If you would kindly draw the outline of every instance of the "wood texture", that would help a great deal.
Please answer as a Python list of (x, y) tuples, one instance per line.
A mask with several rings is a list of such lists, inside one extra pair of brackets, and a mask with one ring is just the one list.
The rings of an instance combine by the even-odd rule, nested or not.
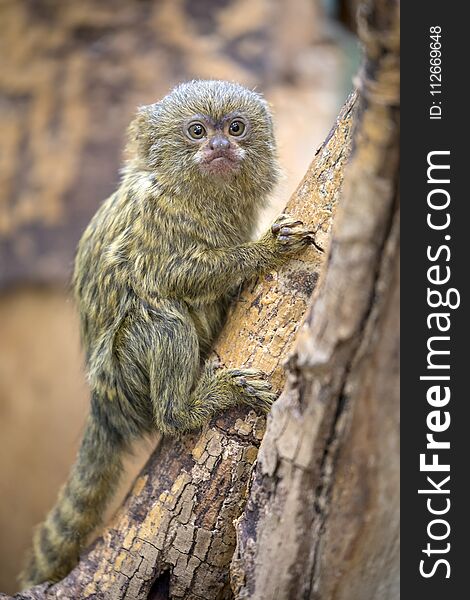
[[(61, 598), (106, 599), (177, 598), (207, 600), (233, 597), (229, 585), (229, 566), (235, 546), (234, 521), (243, 509), (250, 474), (264, 430), (265, 419), (252, 411), (234, 410), (217, 418), (201, 432), (178, 441), (169, 439), (162, 442), (137, 480), (125, 503), (103, 535), (64, 581), (52, 586), (42, 585), (17, 595), (17, 599)], [(287, 207), (289, 213), (303, 220), (315, 229), (315, 245), (283, 269), (247, 286), (234, 306), (215, 350), (218, 361), (228, 366), (256, 366), (270, 373), (274, 385), (280, 391), (284, 382), (283, 360), (290, 349), (323, 263), (333, 216), (342, 183), (344, 166), (349, 153), (354, 97), (350, 97), (324, 144), (320, 147), (305, 177)]]
[(237, 524), (237, 548), (231, 568), (232, 584), (237, 600), (309, 599), (314, 600), (396, 600), (399, 596), (399, 407), (398, 389), (399, 311), (398, 187), (399, 93), (399, 9), (396, 1), (380, 0), (363, 12), (360, 25), (367, 58), (358, 81), (360, 90), (358, 112), (350, 161), (347, 168), (342, 198), (335, 221), (332, 241), (325, 270), (289, 361), (287, 386), (269, 416), (266, 435), (263, 439), (245, 511)]

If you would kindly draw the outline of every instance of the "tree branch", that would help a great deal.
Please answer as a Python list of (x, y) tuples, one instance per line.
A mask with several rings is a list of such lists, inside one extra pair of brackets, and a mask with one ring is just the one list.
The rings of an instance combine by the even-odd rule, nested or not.
[(367, 56), (359, 80), (360, 95), (352, 153), (345, 175), (344, 189), (335, 222), (327, 264), (289, 362), (287, 387), (269, 415), (266, 435), (263, 439), (245, 511), (237, 524), (237, 548), (231, 569), (232, 585), (237, 600), (308, 598), (318, 600), (362, 600), (366, 598), (394, 599), (398, 597), (399, 476), (398, 327), (399, 294), (398, 255), (399, 27), (398, 1), (378, 0), (360, 19), (361, 36)]

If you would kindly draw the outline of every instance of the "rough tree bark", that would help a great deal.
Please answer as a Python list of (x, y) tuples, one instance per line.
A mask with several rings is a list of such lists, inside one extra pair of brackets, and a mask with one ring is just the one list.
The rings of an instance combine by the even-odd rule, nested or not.
[(360, 90), (351, 157), (346, 171), (342, 199), (335, 220), (328, 261), (288, 364), (288, 380), (285, 390), (273, 408), (261, 446), (245, 510), (237, 525), (237, 549), (231, 566), (232, 586), (237, 599), (394, 600), (398, 597), (399, 476), (398, 327), (399, 295), (398, 219), (399, 61), (399, 8), (396, 0), (378, 0), (358, 23), (367, 56), (359, 81)]
[[(177, 440), (169, 439), (162, 442), (139, 477), (124, 504), (102, 536), (66, 579), (55, 585), (41, 585), (16, 595), (17, 599), (72, 598), (112, 599), (175, 598), (212, 600), (233, 597), (229, 585), (229, 566), (235, 547), (234, 519), (239, 517), (245, 503), (247, 486), (265, 426), (265, 418), (250, 411), (234, 410), (217, 418), (200, 433)], [(246, 365), (262, 368), (269, 374), (275, 387), (280, 391), (285, 383), (282, 361), (290, 349), (297, 329), (304, 314), (324, 260), (333, 214), (343, 179), (343, 169), (349, 153), (354, 95), (346, 103), (326, 141), (319, 149), (304, 179), (288, 204), (287, 211), (315, 229), (315, 244), (278, 273), (272, 273), (248, 286), (239, 296), (215, 349), (219, 361), (228, 366)]]

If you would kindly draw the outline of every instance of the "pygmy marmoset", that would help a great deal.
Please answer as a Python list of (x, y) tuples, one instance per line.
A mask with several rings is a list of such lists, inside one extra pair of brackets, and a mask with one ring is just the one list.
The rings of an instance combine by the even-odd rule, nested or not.
[(223, 321), (229, 295), (244, 281), (280, 265), (310, 242), (308, 233), (299, 222), (283, 214), (259, 240), (252, 241), (258, 214), (279, 177), (272, 121), (267, 103), (260, 95), (234, 83), (219, 81), (193, 81), (180, 85), (158, 103), (140, 108), (129, 129), (128, 157), (119, 189), (104, 202), (85, 231), (78, 247), (73, 280), (91, 392), (91, 408), (77, 460), (54, 508), (36, 531), (22, 582), (26, 585), (61, 579), (71, 570), (88, 535), (99, 523), (101, 515), (118, 482), (122, 466), (122, 456), (133, 440), (155, 430), (168, 434), (177, 434), (200, 427), (216, 412), (240, 403), (267, 411), (275, 397), (262, 372), (251, 369), (217, 369), (203, 363)]

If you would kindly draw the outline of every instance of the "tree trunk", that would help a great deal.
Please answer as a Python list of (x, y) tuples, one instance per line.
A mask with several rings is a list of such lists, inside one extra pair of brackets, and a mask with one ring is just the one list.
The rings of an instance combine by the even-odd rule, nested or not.
[[(70, 598), (113, 599), (176, 598), (208, 600), (233, 597), (229, 585), (229, 566), (235, 547), (234, 519), (240, 516), (246, 499), (248, 482), (265, 426), (265, 418), (245, 410), (232, 410), (218, 417), (199, 434), (188, 436), (181, 440), (169, 439), (163, 440), (136, 481), (132, 490), (110, 526), (67, 578), (55, 585), (43, 584), (14, 596), (19, 599)], [(235, 304), (215, 349), (219, 362), (229, 367), (246, 365), (260, 368), (268, 372), (274, 385), (280, 392), (284, 383), (283, 359), (289, 351), (323, 264), (334, 211), (343, 179), (343, 169), (349, 154), (354, 96), (350, 96), (324, 144), (319, 148), (304, 179), (288, 204), (287, 211), (315, 229), (314, 245), (278, 272), (270, 274), (246, 287)]]
[(345, 175), (345, 183), (324, 275), (314, 297), (288, 365), (288, 384), (273, 408), (261, 446), (244, 513), (237, 523), (237, 548), (231, 569), (233, 590), (237, 599), (394, 600), (398, 598), (399, 522), (399, 400), (398, 396), (399, 286), (398, 222), (399, 58), (398, 2), (385, 0), (377, 2), (360, 23), (367, 58), (359, 81), (360, 95), (351, 156)]

